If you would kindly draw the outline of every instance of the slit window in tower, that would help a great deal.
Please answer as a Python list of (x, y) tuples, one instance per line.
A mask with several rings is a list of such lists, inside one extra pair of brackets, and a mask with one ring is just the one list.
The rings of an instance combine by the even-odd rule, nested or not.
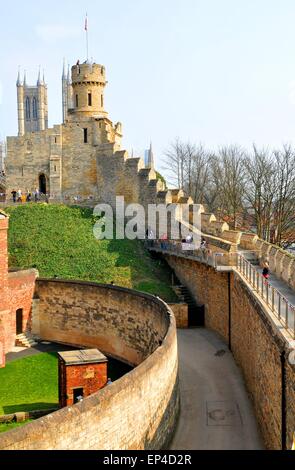
[(88, 93), (88, 106), (92, 106), (92, 94), (90, 93)]
[(88, 129), (86, 128), (84, 128), (84, 143), (87, 143), (88, 141)]
[(101, 105), (102, 109), (104, 105), (103, 96), (104, 95), (101, 95)]
[(38, 116), (37, 111), (37, 101), (35, 97), (33, 97), (32, 106), (33, 115), (33, 119), (37, 119)]
[(77, 109), (79, 105), (79, 99), (77, 93), (76, 95), (76, 105)]
[(25, 105), (26, 113), (26, 120), (30, 120), (31, 115), (30, 104), (30, 98), (28, 97), (26, 97)]

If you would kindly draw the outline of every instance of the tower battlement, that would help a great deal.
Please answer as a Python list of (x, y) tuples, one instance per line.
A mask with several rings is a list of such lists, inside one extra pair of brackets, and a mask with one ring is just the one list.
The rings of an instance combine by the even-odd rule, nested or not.
[(72, 67), (72, 84), (83, 84), (81, 83), (88, 84), (106, 84), (105, 71), (104, 66), (97, 64), (82, 63), (84, 64), (77, 64)]

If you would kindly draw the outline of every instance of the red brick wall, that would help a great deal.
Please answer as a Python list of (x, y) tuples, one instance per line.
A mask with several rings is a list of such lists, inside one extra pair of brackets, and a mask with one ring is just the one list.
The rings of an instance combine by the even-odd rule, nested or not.
[(8, 218), (0, 219), (0, 367), (4, 367), (5, 363), (5, 354), (9, 352), (15, 344), (16, 330), (16, 312), (19, 308), (23, 310), (23, 331), (29, 328), (31, 313), (32, 301), (35, 285), (35, 280), (37, 275), (37, 271), (31, 270), (8, 273), (8, 257), (7, 240)]
[(107, 362), (95, 364), (66, 365), (60, 360), (59, 367), (60, 393), (61, 391), (60, 402), (61, 406), (68, 406), (73, 405), (74, 402), (73, 389), (78, 388), (83, 388), (83, 396), (86, 397), (96, 392), (105, 386), (107, 382)]

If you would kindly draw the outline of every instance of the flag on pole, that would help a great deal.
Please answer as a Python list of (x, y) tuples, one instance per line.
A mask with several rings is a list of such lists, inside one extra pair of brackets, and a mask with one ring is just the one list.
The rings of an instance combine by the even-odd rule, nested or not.
[(85, 25), (85, 31), (88, 31), (88, 16), (86, 12)]

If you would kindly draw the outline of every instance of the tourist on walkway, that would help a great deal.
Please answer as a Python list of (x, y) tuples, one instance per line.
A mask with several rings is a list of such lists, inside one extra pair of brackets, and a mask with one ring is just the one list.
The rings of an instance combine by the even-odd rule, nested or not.
[(19, 189), (17, 192), (17, 202), (22, 202), (22, 191)]
[(264, 279), (267, 280), (269, 279), (270, 270), (269, 269), (269, 265), (268, 261), (265, 261), (263, 265), (263, 269), (262, 274)]
[(27, 191), (26, 202), (31, 202), (32, 198), (31, 192), (29, 190)]
[(39, 190), (37, 187), (34, 193), (34, 197), (36, 203), (37, 202), (39, 201)]
[(13, 202), (16, 203), (16, 199), (17, 193), (14, 189), (11, 193), (12, 195)]
[(169, 247), (168, 246), (167, 242), (168, 238), (167, 234), (163, 234), (160, 239), (161, 247), (161, 249), (165, 250)]

